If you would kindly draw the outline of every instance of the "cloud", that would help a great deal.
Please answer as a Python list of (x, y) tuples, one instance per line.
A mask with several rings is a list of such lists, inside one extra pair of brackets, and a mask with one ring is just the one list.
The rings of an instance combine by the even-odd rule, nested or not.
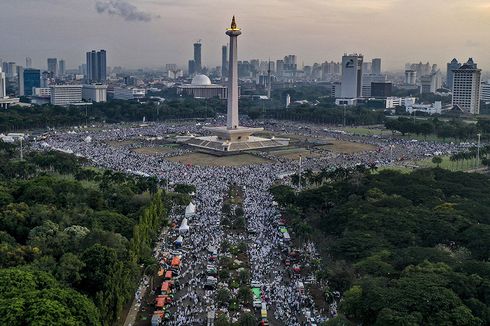
[(127, 21), (133, 21), (148, 22), (155, 18), (160, 18), (160, 16), (153, 15), (147, 12), (139, 10), (136, 6), (124, 0), (112, 0), (106, 1), (97, 0), (95, 4), (97, 12), (100, 14), (106, 13), (110, 15), (122, 17)]

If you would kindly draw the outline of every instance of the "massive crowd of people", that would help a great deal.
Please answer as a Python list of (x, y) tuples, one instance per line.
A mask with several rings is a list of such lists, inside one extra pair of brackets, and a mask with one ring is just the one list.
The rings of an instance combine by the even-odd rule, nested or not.
[[(292, 325), (303, 325), (306, 319), (318, 322), (336, 315), (336, 303), (330, 306), (330, 311), (319, 311), (308, 294), (298, 295), (297, 282), (307, 281), (300, 275), (292, 275), (280, 257), (285, 243), (277, 230), (277, 222), (281, 217), (269, 191), (271, 185), (279, 176), (294, 173), (299, 168), (296, 161), (275, 157), (267, 152), (256, 154), (270, 159), (270, 163), (232, 167), (210, 167), (172, 162), (167, 157), (181, 155), (191, 150), (178, 147), (164, 154), (147, 155), (134, 152), (134, 147), (152, 147), (157, 139), (170, 135), (202, 132), (202, 125), (188, 122), (175, 124), (151, 124), (147, 126), (123, 127), (113, 126), (109, 128), (89, 131), (85, 130), (52, 133), (45, 139), (32, 145), (39, 150), (49, 148), (70, 152), (88, 159), (95, 165), (129, 173), (152, 175), (169, 180), (171, 184), (182, 183), (196, 185), (196, 193), (193, 198), (198, 213), (189, 220), (190, 231), (183, 236), (182, 257), (182, 269), (176, 288), (176, 294), (172, 309), (172, 325), (203, 325), (209, 311), (216, 311), (215, 292), (204, 288), (208, 261), (207, 251), (209, 246), (219, 248), (225, 236), (220, 223), (223, 196), (232, 182), (244, 189), (244, 207), (246, 220), (248, 252), (251, 266), (251, 282), (262, 284), (271, 324)], [(363, 136), (348, 135), (319, 127), (281, 122), (268, 122), (264, 125), (268, 130), (305, 136), (311, 140), (330, 138), (373, 145), (376, 150), (347, 154), (339, 154), (322, 149), (319, 156), (304, 159), (303, 169), (318, 170), (325, 167), (340, 166), (346, 167), (358, 164), (400, 164), (405, 160), (412, 160), (439, 153), (444, 154), (459, 151), (459, 145)], [(158, 260), (166, 252), (171, 250), (178, 230), (169, 230), (165, 239), (158, 243), (155, 253)], [(183, 217), (181, 212), (173, 212), (172, 219), (179, 223)], [(314, 252), (314, 244), (308, 244), (308, 251)], [(139, 139), (135, 142), (122, 142), (129, 139)], [(137, 297), (143, 292), (140, 286)]]

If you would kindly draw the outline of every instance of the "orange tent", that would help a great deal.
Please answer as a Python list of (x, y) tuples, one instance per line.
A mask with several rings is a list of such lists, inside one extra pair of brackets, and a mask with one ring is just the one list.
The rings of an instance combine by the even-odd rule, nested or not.
[(158, 276), (160, 277), (164, 275), (165, 271), (165, 270), (161, 268), (158, 272)]
[(174, 256), (176, 257), (173, 257), (171, 264), (171, 266), (176, 267), (178, 267), (180, 264), (181, 260), (179, 256)]
[(163, 292), (169, 293), (168, 292), (170, 289), (170, 283), (168, 282), (163, 282), (161, 289), (162, 293)]
[(155, 306), (158, 308), (163, 308), (165, 304), (166, 298), (162, 297), (157, 297), (156, 300)]

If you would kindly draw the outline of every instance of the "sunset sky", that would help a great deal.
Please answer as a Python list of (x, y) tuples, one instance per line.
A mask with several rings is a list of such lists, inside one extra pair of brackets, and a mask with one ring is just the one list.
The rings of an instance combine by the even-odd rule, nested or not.
[(380, 56), (383, 60), (383, 68), (402, 70), (406, 62), (428, 61), (442, 65), (455, 57), (462, 61), (472, 56), (482, 69), (490, 69), (490, 0), (484, 0), (219, 0), (0, 0), (0, 58), (24, 64), (26, 55), (32, 57), (34, 66), (45, 68), (47, 57), (65, 58), (68, 68), (75, 68), (84, 61), (84, 52), (91, 49), (107, 49), (109, 66), (144, 67), (156, 67), (171, 63), (183, 65), (192, 57), (192, 43), (201, 39), (203, 44), (203, 64), (212, 67), (220, 64), (221, 46), (228, 40), (224, 33), (234, 13), (243, 32), (239, 39), (239, 59), (278, 59), (287, 54), (297, 54), (299, 63), (309, 64), (326, 61), (339, 61), (344, 52), (364, 53), (366, 59)]

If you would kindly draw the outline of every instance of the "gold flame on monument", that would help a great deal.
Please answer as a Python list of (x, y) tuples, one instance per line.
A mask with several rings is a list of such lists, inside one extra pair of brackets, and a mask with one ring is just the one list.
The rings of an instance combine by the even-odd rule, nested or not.
[(237, 27), (235, 16), (233, 16), (231, 24), (231, 27), (226, 30), (234, 31), (238, 31), (241, 30), (241, 29)]

